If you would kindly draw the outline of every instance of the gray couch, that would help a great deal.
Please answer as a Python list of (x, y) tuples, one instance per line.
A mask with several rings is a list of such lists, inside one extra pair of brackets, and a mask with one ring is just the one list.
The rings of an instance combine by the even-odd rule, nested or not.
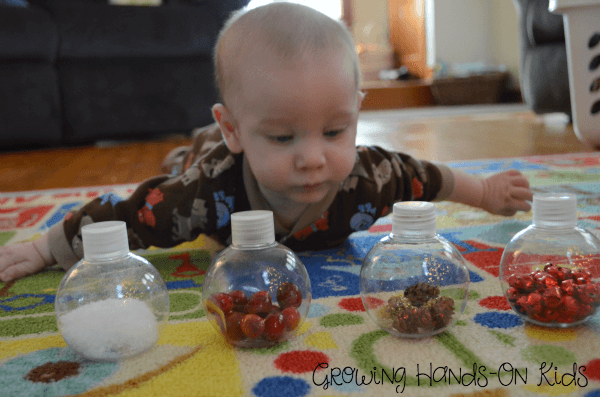
[(156, 7), (107, 5), (106, 1), (88, 0), (21, 0), (26, 6), (7, 5), (5, 0), (0, 6), (0, 150), (24, 149), (85, 143), (102, 140), (147, 138), (162, 134), (186, 132), (211, 122), (210, 106), (218, 99), (213, 82), (212, 51), (218, 32), (231, 12), (246, 5), (249, 0), (163, 0), (164, 5)]
[(560, 112), (571, 115), (571, 109), (565, 36), (562, 15), (548, 12), (549, 0), (513, 0), (518, 15), (519, 25), (520, 81), (521, 92), (525, 103), (537, 114)]

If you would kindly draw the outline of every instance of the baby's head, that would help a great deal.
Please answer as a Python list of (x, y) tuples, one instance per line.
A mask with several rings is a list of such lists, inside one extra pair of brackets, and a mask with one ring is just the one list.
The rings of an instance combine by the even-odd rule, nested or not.
[(352, 37), (342, 23), (306, 6), (289, 3), (274, 3), (235, 14), (227, 23), (219, 37), (215, 51), (216, 80), (222, 102), (213, 106), (213, 114), (231, 151), (235, 153), (243, 152), (265, 198), (293, 204), (317, 202), (338, 185), (350, 174), (356, 158), (355, 142), (357, 119), (361, 101), (359, 64)]

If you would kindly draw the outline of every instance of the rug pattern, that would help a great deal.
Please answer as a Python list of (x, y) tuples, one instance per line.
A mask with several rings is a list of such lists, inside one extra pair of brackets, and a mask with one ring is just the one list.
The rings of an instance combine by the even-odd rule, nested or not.
[[(459, 321), (449, 331), (431, 338), (407, 340), (393, 338), (373, 324), (362, 306), (358, 288), (361, 262), (372, 245), (392, 230), (389, 216), (379, 220), (367, 230), (353, 234), (340, 249), (299, 253), (312, 279), (313, 298), (309, 315), (294, 339), (269, 349), (233, 349), (215, 332), (203, 313), (201, 302), (201, 289), (205, 271), (219, 245), (204, 237), (169, 250), (153, 248), (139, 252), (156, 266), (167, 283), (171, 302), (169, 322), (156, 347), (144, 355), (118, 363), (95, 363), (78, 358), (67, 346), (57, 330), (53, 304), (56, 291), (64, 272), (56, 267), (13, 283), (0, 284), (0, 396), (168, 396), (367, 396), (398, 395), (421, 396), (515, 396), (560, 395), (600, 397), (600, 313), (583, 326), (565, 330), (546, 329), (523, 323), (510, 309), (497, 280), (500, 257), (510, 238), (531, 223), (531, 212), (504, 219), (465, 206), (445, 202), (436, 204), (438, 231), (458, 247), (467, 262), (471, 278), (469, 302)], [(452, 167), (483, 176), (512, 167), (525, 173), (536, 192), (569, 191), (578, 195), (579, 225), (600, 235), (600, 155), (595, 153), (450, 163)], [(93, 198), (110, 193), (126, 197), (136, 188), (132, 184), (52, 191), (0, 194), (0, 246), (36, 239), (70, 210)]]

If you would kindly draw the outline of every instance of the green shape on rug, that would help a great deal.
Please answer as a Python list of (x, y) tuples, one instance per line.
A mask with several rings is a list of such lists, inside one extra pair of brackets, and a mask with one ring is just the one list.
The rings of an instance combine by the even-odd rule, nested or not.
[(7, 243), (16, 235), (16, 231), (8, 231), (6, 232), (0, 232), (0, 246), (4, 246)]
[(16, 281), (9, 291), (9, 295), (40, 294), (55, 295), (59, 285), (65, 274), (64, 270), (57, 267), (51, 267), (39, 273), (22, 278)]
[(15, 319), (3, 320), (0, 329), (0, 337), (16, 337), (24, 335), (34, 334), (44, 332), (58, 332), (58, 329), (55, 316), (53, 315), (43, 315), (45, 316), (32, 317)]
[(346, 313), (338, 313), (324, 316), (320, 320), (320, 325), (327, 328), (331, 328), (341, 326), (354, 325), (363, 324), (365, 320), (362, 316), (354, 314)]
[[(402, 382), (407, 386), (418, 386), (418, 381), (416, 377), (403, 374), (396, 368), (393, 369), (380, 363), (375, 355), (374, 344), (380, 339), (387, 336), (392, 336), (383, 330), (378, 330), (360, 335), (357, 339), (352, 342), (349, 355), (354, 359), (358, 367), (366, 374), (370, 374), (374, 372), (374, 379), (377, 381), (393, 383), (401, 383), (398, 387), (402, 388)], [(398, 378), (404, 375), (402, 379)]]
[[(462, 300), (464, 296), (464, 290), (460, 288), (449, 288), (447, 289), (442, 289), (440, 292), (440, 296), (444, 296), (449, 297), (455, 300)], [(468, 295), (468, 299), (471, 300), (479, 299), (480, 295), (478, 292), (471, 290)]]
[(563, 347), (551, 345), (534, 345), (526, 348), (521, 351), (522, 357), (526, 360), (533, 363), (540, 364), (544, 362), (554, 366), (571, 365), (577, 361), (576, 355)]
[(193, 279), (195, 283), (201, 285), (204, 279), (204, 275), (210, 264), (211, 259), (209, 251), (203, 250), (192, 250), (176, 252), (171, 251), (155, 253), (144, 253), (143, 256), (156, 267), (163, 278), (165, 282), (176, 281), (181, 281)]
[(286, 350), (290, 347), (290, 341), (285, 341), (278, 344), (270, 347), (264, 348), (241, 348), (240, 350), (249, 352), (262, 355), (274, 355)]
[(204, 317), (205, 313), (202, 306), (202, 301), (201, 288), (193, 288), (189, 289), (175, 290), (169, 292), (170, 310), (170, 320), (179, 320), (198, 319)]
[(510, 335), (506, 334), (493, 330), (489, 330), (490, 333), (498, 340), (502, 343), (509, 346), (513, 347), (515, 346), (514, 342), (516, 338)]

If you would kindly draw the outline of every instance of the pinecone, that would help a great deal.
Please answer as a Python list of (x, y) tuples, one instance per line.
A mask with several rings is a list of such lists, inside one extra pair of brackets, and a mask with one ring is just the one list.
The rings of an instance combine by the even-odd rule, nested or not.
[(429, 309), (425, 307), (417, 308), (413, 321), (416, 325), (419, 333), (426, 333), (432, 331), (434, 328), (434, 323), (432, 315)]
[(451, 321), (454, 313), (454, 300), (449, 297), (443, 296), (428, 302), (427, 306), (429, 309), (431, 314), (435, 329), (446, 327)]
[(397, 295), (390, 298), (389, 298), (388, 302), (388, 306), (393, 310), (398, 311), (405, 308), (409, 308), (411, 305), (409, 300), (403, 296), (401, 295)]
[(417, 327), (415, 321), (415, 316), (417, 308), (412, 307), (400, 310), (399, 315), (394, 319), (392, 327), (401, 333), (406, 334), (411, 334), (417, 332)]
[(409, 299), (409, 300), (413, 306), (420, 307), (424, 305), (428, 301), (436, 298), (439, 294), (439, 288), (424, 282), (420, 282), (407, 288), (404, 292), (404, 296)]

